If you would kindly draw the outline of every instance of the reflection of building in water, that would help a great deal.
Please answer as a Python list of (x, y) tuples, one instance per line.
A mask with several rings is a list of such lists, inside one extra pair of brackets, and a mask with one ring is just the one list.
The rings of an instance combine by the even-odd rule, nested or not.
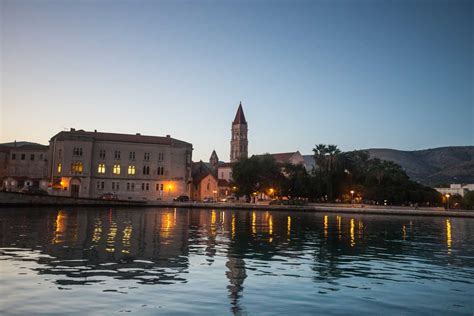
[[(43, 251), (55, 259), (41, 259), (45, 267), (39, 271), (46, 274), (61, 274), (75, 279), (98, 275), (111, 275), (111, 272), (103, 272), (114, 270), (113, 276), (119, 278), (137, 278), (141, 282), (153, 283), (157, 282), (182, 280), (182, 272), (188, 268), (188, 262), (187, 225), (176, 226), (176, 217), (179, 216), (186, 223), (187, 214), (168, 210), (159, 211), (97, 210), (77, 211), (61, 210), (42, 213), (37, 227), (29, 227), (37, 234), (38, 238), (26, 241), (21, 247), (35, 248), (37, 243), (41, 245)], [(8, 242), (8, 234), (1, 242)], [(79, 263), (83, 268), (78, 268)]]
[(239, 303), (239, 298), (241, 297), (241, 293), (243, 289), (243, 285), (244, 281), (247, 276), (245, 266), (245, 262), (243, 259), (230, 257), (227, 262), (226, 267), (230, 270), (226, 271), (226, 275), (229, 280), (229, 284), (227, 288), (229, 292), (229, 298), (231, 299), (232, 311), (234, 313), (240, 310)]

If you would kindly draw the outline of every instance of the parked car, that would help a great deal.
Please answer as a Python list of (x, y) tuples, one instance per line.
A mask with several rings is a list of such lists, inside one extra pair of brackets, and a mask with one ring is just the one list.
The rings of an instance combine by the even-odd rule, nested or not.
[(112, 193), (108, 192), (110, 193), (106, 193), (100, 196), (100, 199), (107, 200), (118, 200), (118, 198), (116, 194)]
[(214, 202), (214, 199), (209, 197), (207, 197), (203, 199), (203, 202), (206, 203), (210, 203)]
[(227, 197), (220, 199), (220, 202), (233, 203), (237, 202), (236, 201), (236, 198), (234, 196), (230, 196), (228, 197)]
[(47, 191), (46, 191), (42, 189), (41, 188), (28, 186), (28, 187), (22, 189), (20, 192), (25, 194), (40, 195), (48, 195)]
[(190, 201), (189, 197), (185, 195), (180, 195), (182, 196), (179, 196), (173, 199), (173, 201), (178, 202), (188, 202)]

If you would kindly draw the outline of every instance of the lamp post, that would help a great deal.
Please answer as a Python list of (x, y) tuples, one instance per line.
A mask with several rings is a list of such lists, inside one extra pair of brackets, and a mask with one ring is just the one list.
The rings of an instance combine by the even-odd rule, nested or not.
[(351, 195), (351, 203), (353, 203), (354, 195), (355, 191), (353, 190), (350, 191)]
[(448, 194), (445, 195), (446, 199), (446, 205), (447, 203), (446, 209), (449, 209), (449, 201), (450, 195)]

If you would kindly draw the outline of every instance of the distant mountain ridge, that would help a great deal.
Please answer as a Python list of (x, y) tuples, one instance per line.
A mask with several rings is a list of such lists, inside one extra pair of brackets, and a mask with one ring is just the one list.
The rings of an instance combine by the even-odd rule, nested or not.
[(371, 158), (377, 158), (392, 161), (402, 166), (412, 180), (417, 181), (425, 185), (434, 186), (441, 184), (458, 183), (474, 183), (474, 146), (454, 146), (452, 147), (444, 147), (422, 150), (410, 151), (406, 151), (390, 149), (378, 149), (376, 148), (366, 149)]

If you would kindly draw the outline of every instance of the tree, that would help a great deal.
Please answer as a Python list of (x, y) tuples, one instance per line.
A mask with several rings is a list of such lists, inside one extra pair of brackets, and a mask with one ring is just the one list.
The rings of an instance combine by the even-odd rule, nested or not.
[(469, 191), (465, 193), (465, 194), (462, 201), (462, 206), (464, 209), (468, 209), (470, 210), (474, 209), (474, 191)]

